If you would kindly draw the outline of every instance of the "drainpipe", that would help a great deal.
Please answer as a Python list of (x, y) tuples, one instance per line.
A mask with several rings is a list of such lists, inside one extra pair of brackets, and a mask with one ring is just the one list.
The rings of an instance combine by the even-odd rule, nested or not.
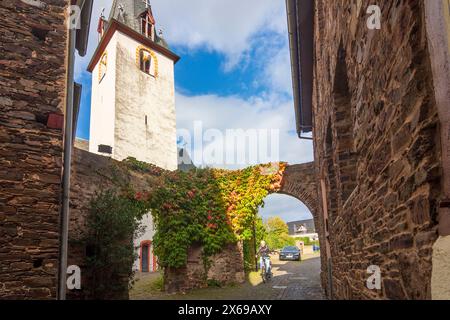
[(64, 139), (63, 172), (62, 197), (62, 206), (60, 220), (60, 240), (59, 261), (58, 284), (58, 300), (66, 300), (67, 259), (68, 255), (68, 235), (69, 225), (70, 183), (72, 151), (73, 131), (73, 108), (74, 86), (74, 72), (76, 37), (76, 28), (69, 28), (68, 33), (68, 46), (67, 69), (67, 85), (65, 119)]

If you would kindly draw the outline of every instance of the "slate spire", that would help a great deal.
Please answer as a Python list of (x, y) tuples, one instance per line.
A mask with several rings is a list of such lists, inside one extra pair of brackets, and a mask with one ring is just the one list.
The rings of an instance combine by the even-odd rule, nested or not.
[(139, 33), (149, 35), (148, 28), (144, 22), (143, 24), (143, 19), (147, 21), (153, 25), (151, 36), (152, 40), (161, 45), (168, 48), (167, 44), (161, 36), (156, 31), (156, 22), (153, 14), (150, 0), (113, 0), (111, 11), (108, 21), (114, 19), (124, 24)]

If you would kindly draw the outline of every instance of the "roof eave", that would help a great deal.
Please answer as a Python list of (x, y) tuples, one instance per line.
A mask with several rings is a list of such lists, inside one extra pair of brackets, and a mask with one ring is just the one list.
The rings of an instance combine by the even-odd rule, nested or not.
[(76, 4), (81, 7), (80, 20), (80, 28), (76, 30), (76, 48), (80, 56), (83, 57), (86, 55), (88, 45), (90, 24), (92, 13), (93, 4), (93, 0), (80, 0), (71, 2)]
[[(295, 108), (297, 132), (300, 138), (303, 133), (307, 133), (312, 131), (312, 95), (313, 73), (313, 34), (314, 0), (286, 0), (287, 16), (288, 22), (292, 75), (293, 92)], [(303, 11), (299, 14), (299, 6)]]
[(175, 65), (181, 58), (170, 50), (156, 43), (150, 39), (139, 33), (115, 19), (111, 19), (107, 29), (104, 34), (94, 53), (92, 58), (88, 66), (87, 71), (92, 72), (99, 60), (101, 55), (105, 50), (115, 31), (121, 32), (129, 36), (156, 51), (164, 55), (170, 59), (174, 61)]

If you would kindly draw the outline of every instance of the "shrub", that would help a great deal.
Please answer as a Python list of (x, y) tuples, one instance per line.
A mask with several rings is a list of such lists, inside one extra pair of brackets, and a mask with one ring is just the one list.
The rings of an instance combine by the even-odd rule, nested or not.
[(85, 241), (87, 245), (88, 253), (86, 261), (92, 290), (91, 294), (93, 299), (106, 299), (115, 297), (128, 289), (128, 285), (133, 276), (132, 267), (133, 263), (136, 258), (133, 241), (133, 237), (137, 237), (143, 231), (139, 223), (147, 211), (144, 204), (119, 194), (115, 191), (111, 190), (99, 193), (96, 198), (92, 201), (87, 219), (88, 230)]

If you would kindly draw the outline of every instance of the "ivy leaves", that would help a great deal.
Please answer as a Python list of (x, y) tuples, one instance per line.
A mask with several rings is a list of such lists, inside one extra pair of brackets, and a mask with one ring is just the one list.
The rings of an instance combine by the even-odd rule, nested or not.
[(216, 169), (199, 169), (188, 172), (171, 172), (160, 175), (162, 180), (157, 189), (152, 192), (149, 203), (153, 215), (156, 228), (156, 234), (154, 238), (155, 252), (158, 257), (160, 265), (164, 267), (183, 267), (187, 262), (188, 248), (194, 244), (201, 244), (205, 258), (221, 251), (224, 246), (242, 240), (250, 240), (253, 236), (253, 223), (257, 216), (258, 209), (263, 205), (265, 197), (271, 192), (278, 191), (285, 165), (281, 163), (250, 167), (242, 170), (232, 171)]
[[(122, 190), (122, 194), (111, 192), (101, 195), (93, 202), (90, 219), (91, 241), (95, 243), (96, 248), (107, 248), (116, 252), (124, 251), (122, 261), (132, 261), (132, 246), (118, 248), (123, 243), (123, 239), (130, 239), (139, 228), (139, 222), (144, 214), (151, 211), (156, 232), (153, 239), (154, 249), (160, 266), (179, 268), (186, 265), (188, 257), (188, 250), (193, 244), (202, 246), (204, 262), (209, 257), (219, 252), (228, 244), (252, 239), (254, 223), (259, 209), (264, 203), (264, 199), (269, 193), (279, 191), (285, 164), (281, 163), (249, 167), (242, 170), (231, 171), (216, 169), (198, 169), (187, 172), (178, 171), (172, 172), (158, 170), (154, 167), (130, 158), (123, 163), (131, 169), (154, 174), (150, 190), (135, 192), (129, 185)], [(106, 265), (106, 260), (111, 259), (111, 255), (103, 257), (96, 256), (97, 262)]]

